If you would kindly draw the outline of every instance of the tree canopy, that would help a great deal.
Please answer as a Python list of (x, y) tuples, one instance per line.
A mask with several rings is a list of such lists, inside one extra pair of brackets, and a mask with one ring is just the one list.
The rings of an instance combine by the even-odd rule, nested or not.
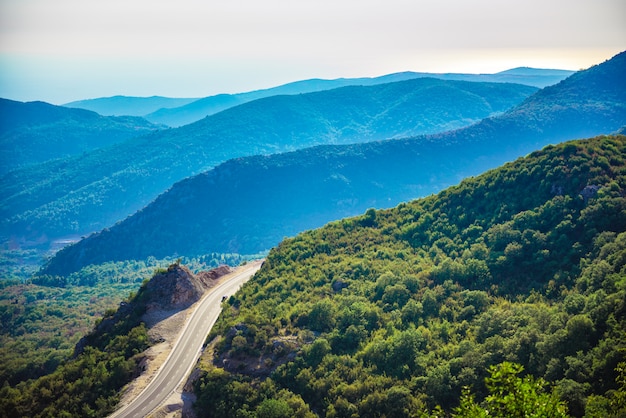
[(435, 195), (382, 211), (368, 211), (363, 216), (341, 220), (286, 240), (270, 252), (261, 271), (230, 300), (209, 338), (214, 349), (214, 364), (196, 385), (198, 415), (214, 417), (211, 406), (218, 400), (228, 406), (229, 416), (252, 416), (265, 399), (283, 399), (275, 393), (304, 402), (304, 412), (325, 416), (421, 416), (439, 406), (447, 415), (475, 407), (463, 388), (470, 387), (479, 407), (504, 415), (516, 405), (499, 405), (500, 396), (524, 397), (522, 408), (537, 409), (536, 404), (548, 405), (554, 413), (540, 416), (562, 416), (566, 413), (579, 417), (596, 409), (610, 415), (619, 389), (617, 370), (626, 348), (626, 136), (606, 136), (552, 146)]

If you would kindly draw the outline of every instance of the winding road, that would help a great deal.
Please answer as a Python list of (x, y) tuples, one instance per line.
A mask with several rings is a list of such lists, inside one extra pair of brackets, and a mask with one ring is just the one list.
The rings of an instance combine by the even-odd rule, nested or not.
[(203, 344), (208, 334), (215, 323), (221, 311), (221, 302), (223, 297), (233, 295), (242, 284), (251, 278), (261, 266), (262, 261), (255, 261), (241, 267), (229, 275), (224, 277), (219, 285), (210, 289), (197, 306), (184, 327), (169, 355), (155, 376), (141, 393), (131, 402), (113, 413), (110, 418), (135, 417), (145, 417), (151, 413), (170, 397), (192, 370), (200, 355)]

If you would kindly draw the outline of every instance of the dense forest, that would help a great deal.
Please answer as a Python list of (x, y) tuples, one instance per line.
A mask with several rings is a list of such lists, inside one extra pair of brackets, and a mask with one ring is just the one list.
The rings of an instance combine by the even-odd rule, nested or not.
[[(119, 400), (120, 389), (138, 373), (137, 369), (143, 353), (150, 343), (145, 325), (139, 320), (145, 309), (145, 285), (138, 292), (133, 294), (117, 309), (109, 308), (97, 322), (94, 330), (86, 336), (73, 358), (51, 357), (41, 366), (44, 370), (55, 365), (52, 371), (36, 379), (25, 380), (13, 385), (6, 379), (0, 391), (0, 417), (102, 417), (111, 413)], [(18, 367), (25, 361), (13, 356), (8, 356), (10, 370), (0, 370), (4, 373), (11, 373), (13, 379), (27, 378), (38, 372)], [(33, 311), (19, 317), (27, 319), (22, 328), (32, 325)], [(57, 309), (57, 312), (40, 312), (39, 316), (56, 316), (63, 317), (63, 311)], [(62, 340), (71, 336), (57, 335), (58, 344), (63, 344)], [(22, 376), (13, 374), (21, 371)]]
[[(341, 220), (286, 240), (270, 252), (261, 271), (234, 296), (224, 302), (224, 310), (207, 341), (203, 370), (195, 386), (198, 416), (264, 417), (269, 416), (388, 416), (531, 416), (622, 416), (626, 410), (626, 333), (626, 136), (606, 136), (549, 147), (432, 196), (382, 211), (370, 210), (358, 217)], [(2, 416), (104, 416), (114, 409), (121, 388), (136, 374), (142, 352), (150, 343), (140, 318), (147, 297), (144, 286), (117, 310), (109, 308), (71, 360), (51, 351), (47, 362), (39, 362), (39, 371), (27, 370), (17, 357), (6, 356), (16, 367), (2, 370), (6, 380), (0, 392)], [(3, 303), (3, 321), (14, 321), (15, 336), (37, 326), (59, 345), (64, 337), (41, 325), (44, 318), (64, 316), (50, 308), (54, 297), (26, 289), (19, 304)], [(45, 283), (60, 293), (75, 289), (71, 283)], [(25, 302), (34, 304), (26, 316), (17, 312)], [(195, 259), (199, 267), (213, 263), (212, 259)]]
[(383, 211), (369, 210), (360, 217), (341, 220), (286, 240), (271, 251), (259, 273), (230, 299), (209, 338), (208, 356), (213, 361), (196, 384), (198, 416), (326, 416), (330, 417), (451, 415), (462, 416), (509, 416), (524, 410), (530, 416), (622, 416), (626, 413), (624, 365), (626, 342), (626, 136), (604, 136), (549, 147), (429, 197)]
[[(162, 274), (175, 259), (197, 272), (223, 264), (237, 265), (252, 256), (240, 256), (272, 247), (260, 272), (235, 295), (222, 302), (223, 313), (208, 337), (195, 386), (197, 416), (262, 417), (438, 417), (545, 416), (626, 417), (626, 136), (615, 134), (551, 145), (482, 175), (473, 175), (550, 142), (622, 129), (626, 123), (626, 52), (533, 95), (517, 107), (466, 128), (441, 134), (344, 146), (320, 146), (301, 151), (236, 159), (179, 183), (135, 216), (60, 252), (38, 275), (30, 276), (32, 266), (41, 256), (37, 249), (19, 249), (25, 236), (4, 242), (0, 268), (8, 273), (0, 285), (0, 417), (106, 416), (114, 410), (123, 387), (139, 373), (144, 350), (152, 343), (141, 320), (149, 294), (147, 276)], [(103, 157), (116, 147), (9, 173), (0, 178), (0, 188), (8, 192), (0, 207), (3, 231), (28, 231), (29, 244), (48, 242), (47, 223), (61, 231), (78, 231), (80, 222), (64, 216), (85, 202), (95, 208), (114, 201), (121, 216), (134, 193), (124, 181), (157, 177), (195, 162), (218, 158), (202, 147), (215, 138), (217, 149), (229, 140), (227, 135), (206, 136), (206, 127), (216, 120), (258, 133), (262, 121), (285, 130), (264, 132), (289, 150), (313, 117), (333, 142), (367, 138), (373, 132), (402, 132), (395, 123), (416, 125), (408, 114), (420, 97), (403, 96), (392, 105), (397, 114), (369, 112), (390, 107), (380, 101), (361, 109), (351, 87), (330, 92), (330, 107), (344, 103), (343, 112), (328, 113), (340, 122), (319, 116), (315, 95), (298, 95), (293, 121), (281, 111), (291, 99), (282, 96), (242, 106), (257, 111), (239, 119), (237, 107), (186, 130), (166, 130), (143, 137), (136, 144), (137, 155), (119, 153), (120, 161)], [(499, 88), (519, 96), (518, 86), (473, 86), (460, 92), (441, 80), (428, 86), (438, 116), (447, 101), (469, 104), (478, 98), (485, 109), (507, 108)], [(67, 185), (61, 206), (45, 204), (26, 208), (46, 192), (55, 193)], [(130, 165), (110, 176), (101, 175), (124, 159), (139, 157), (149, 165)], [(398, 86), (377, 86), (383, 97), (399, 99)], [(100, 177), (97, 183), (74, 193), (69, 190), (90, 176)], [(470, 89), (494, 88), (493, 104)], [(163, 153), (157, 142), (173, 144), (179, 132), (191, 134)], [(457, 186), (411, 201), (467, 177)], [(122, 200), (104, 197), (111, 186)], [(63, 119), (57, 126), (70, 129), (72, 122)], [(23, 190), (19, 178), (34, 185)], [(442, 127), (460, 121), (438, 120)], [(330, 221), (325, 227), (296, 233)], [(116, 119), (122, 126), (133, 119)], [(153, 150), (142, 146), (155, 141)]]

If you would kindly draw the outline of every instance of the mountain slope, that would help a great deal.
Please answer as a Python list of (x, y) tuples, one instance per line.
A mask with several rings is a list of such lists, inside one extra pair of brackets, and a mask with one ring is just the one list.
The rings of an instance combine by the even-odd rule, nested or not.
[(296, 82), (268, 89), (236, 94), (224, 94), (203, 98), (183, 106), (174, 108), (161, 109), (153, 113), (145, 115), (146, 119), (156, 123), (160, 123), (175, 127), (191, 123), (233, 106), (266, 97), (285, 94), (290, 95), (314, 92), (333, 89), (348, 86), (368, 86), (419, 78), (435, 78), (445, 80), (480, 82), (497, 82), (522, 84), (541, 88), (557, 83), (573, 73), (572, 71), (560, 70), (549, 70), (525, 68), (523, 69), (514, 69), (494, 74), (443, 74), (408, 72), (396, 73), (374, 78), (344, 78), (332, 80), (314, 79)]
[(213, 170), (178, 183), (147, 207), (124, 221), (59, 252), (43, 272), (49, 274), (66, 274), (87, 265), (108, 260), (141, 259), (148, 256), (189, 255), (216, 252), (254, 253), (271, 248), (283, 238), (307, 229), (318, 227), (331, 220), (362, 213), (369, 207), (383, 208), (435, 192), (468, 176), (472, 176), (549, 144), (572, 138), (612, 131), (626, 123), (626, 89), (622, 75), (626, 65), (626, 53), (605, 63), (571, 77), (558, 85), (541, 91), (510, 111), (466, 128), (444, 134), (339, 147), (318, 147), (285, 154), (244, 158), (227, 162)]
[(0, 218), (4, 218), (3, 228), (5, 232), (20, 237), (51, 237), (90, 232), (111, 224), (144, 206), (176, 181), (210, 168), (230, 158), (248, 155), (273, 153), (328, 143), (338, 144), (382, 139), (400, 134), (411, 135), (441, 131), (469, 124), (491, 114), (504, 111), (536, 91), (532, 87), (507, 84), (491, 84), (419, 79), (367, 87), (353, 87), (295, 96), (277, 96), (247, 103), (217, 114), (191, 125), (155, 133), (75, 158), (46, 164), (27, 170), (12, 173), (0, 179), (0, 189), (5, 197), (0, 206)]
[[(548, 380), (574, 416), (582, 416), (595, 395), (606, 401), (616, 388), (617, 364), (624, 359), (626, 317), (624, 272), (626, 256), (626, 136), (573, 141), (549, 147), (432, 196), (383, 211), (372, 210), (356, 218), (341, 220), (286, 240), (270, 252), (261, 271), (231, 299), (208, 340), (221, 335), (208, 350), (214, 364), (196, 384), (197, 414), (203, 416), (237, 415), (258, 410), (267, 398), (309, 411), (321, 416), (335, 416), (336, 412), (373, 416), (414, 416), (439, 404), (449, 411), (458, 403), (464, 385), (484, 397), (486, 369), (507, 360), (522, 364), (528, 374)], [(600, 416), (610, 416), (607, 401)]]
[(70, 109), (41, 102), (32, 102), (24, 103), (0, 98), (0, 174), (4, 174), (13, 169), (43, 162), (48, 160), (76, 155), (104, 147), (159, 129), (160, 127), (152, 124), (144, 119), (135, 117), (104, 117), (93, 112), (81, 109)]

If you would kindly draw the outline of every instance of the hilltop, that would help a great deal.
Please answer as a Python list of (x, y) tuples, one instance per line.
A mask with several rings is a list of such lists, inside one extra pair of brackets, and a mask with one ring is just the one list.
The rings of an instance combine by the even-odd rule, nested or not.
[(140, 209), (177, 181), (213, 167), (231, 158), (293, 150), (320, 144), (341, 144), (377, 140), (400, 134), (409, 135), (437, 132), (470, 124), (487, 116), (504, 111), (523, 100), (537, 90), (533, 87), (496, 83), (491, 84), (418, 79), (367, 87), (352, 87), (294, 96), (275, 96), (243, 104), (181, 128), (163, 130), (73, 158), (64, 159), (13, 172), (0, 178), (0, 190), (4, 197), (0, 205), (3, 233), (19, 244), (31, 240), (45, 241), (69, 235), (85, 234), (112, 224)]
[(155, 125), (142, 118), (134, 117), (105, 117), (90, 111), (79, 109), (70, 109), (41, 102), (32, 102), (24, 103), (0, 98), (0, 175), (21, 167), (42, 163), (49, 160), (78, 155), (100, 148), (104, 148), (131, 138), (161, 129), (163, 126)]
[[(332, 220), (363, 213), (366, 209), (391, 207), (401, 202), (434, 193), (469, 176), (475, 175), (549, 144), (575, 137), (615, 131), (626, 124), (626, 88), (622, 75), (626, 68), (626, 53), (569, 78), (554, 86), (540, 91), (509, 111), (466, 128), (442, 134), (338, 147), (318, 147), (278, 155), (249, 157), (230, 161), (212, 170), (176, 184), (147, 207), (120, 223), (60, 251), (43, 270), (42, 274), (67, 274), (88, 265), (111, 260), (141, 259), (151, 255), (159, 257), (175, 254), (193, 255), (208, 252), (256, 253), (271, 248), (286, 236), (320, 226)], [(205, 231), (198, 237), (197, 230)]]

